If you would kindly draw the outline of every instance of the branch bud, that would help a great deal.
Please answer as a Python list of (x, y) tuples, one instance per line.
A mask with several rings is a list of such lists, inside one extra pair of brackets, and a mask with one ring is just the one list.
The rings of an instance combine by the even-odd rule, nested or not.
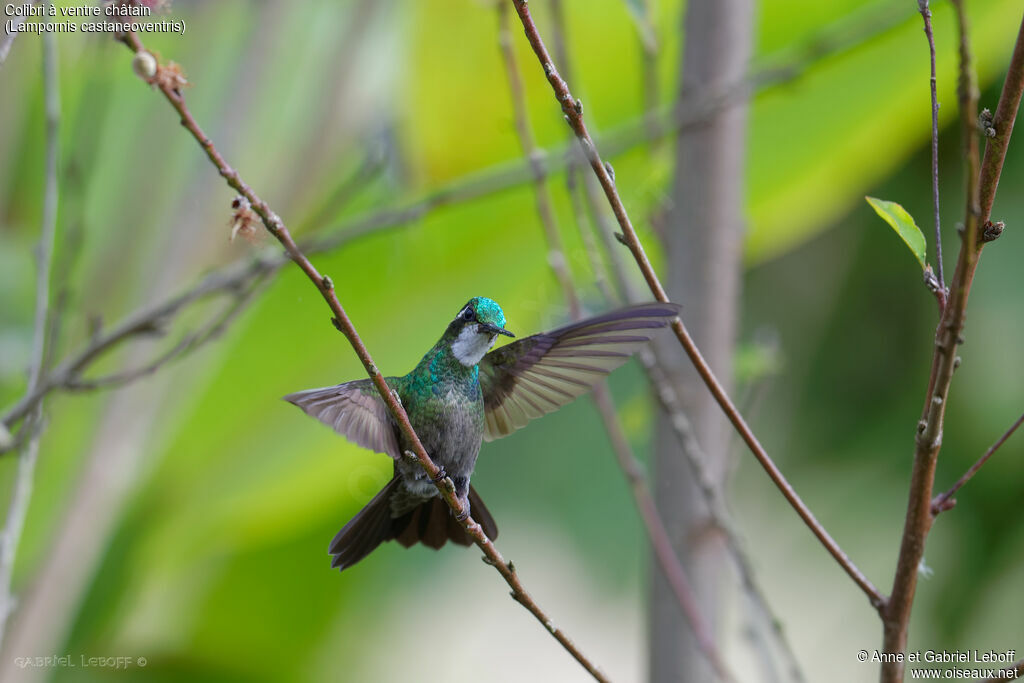
[(133, 70), (139, 77), (148, 82), (156, 76), (158, 68), (158, 63), (155, 57), (147, 51), (141, 50), (136, 52), (132, 62), (132, 66)]
[(1001, 221), (992, 222), (987, 220), (983, 227), (981, 237), (981, 242), (990, 242), (996, 240), (1003, 232), (1005, 228), (1005, 223)]
[(994, 118), (992, 113), (988, 108), (984, 108), (978, 116), (977, 123), (979, 131), (986, 137), (993, 138), (996, 136), (996, 131), (994, 127)]

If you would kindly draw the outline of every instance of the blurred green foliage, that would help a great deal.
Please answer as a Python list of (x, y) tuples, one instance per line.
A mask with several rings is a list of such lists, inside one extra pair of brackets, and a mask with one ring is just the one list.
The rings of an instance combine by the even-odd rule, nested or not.
[[(99, 538), (99, 566), (84, 563), (84, 595), (53, 626), (57, 653), (145, 656), (129, 680), (583, 680), (582, 673), (517, 604), (474, 550), (385, 547), (342, 576), (328, 570), (327, 540), (390, 476), (387, 459), (352, 446), (277, 399), (285, 393), (362, 376), (360, 364), (328, 322), (328, 312), (301, 272), (286, 268), (221, 340), (122, 392), (56, 396), (46, 403), (49, 420), (15, 579), (19, 591), (32, 585), (65, 515), (92, 513), (72, 506), (89, 461), (104, 453), (115, 463), (96, 496), (114, 521)], [(804, 76), (758, 94), (751, 110), (747, 179), (749, 228), (742, 343), (768, 328), (780, 342), (775, 374), (751, 370), (756, 430), (810, 506), (871, 579), (885, 590), (895, 564), (916, 423), (930, 356), (935, 302), (860, 197), (869, 192), (897, 200), (913, 215), (930, 217), (928, 53), (913, 2), (895, 16), (890, 2), (786, 1), (758, 6), (756, 64), (801, 63)], [(510, 103), (496, 45), (497, 18), (489, 3), (476, 1), (259, 3), (225, 0), (215, 3), (176, 2), (171, 11), (188, 21), (185, 35), (143, 35), (149, 48), (182, 65), (191, 83), (185, 94), (198, 121), (241, 175), (294, 227), (317, 210), (368, 159), (375, 160), (352, 199), (305, 233), (335, 230), (357, 216), (404, 204), (482, 168), (519, 162)], [(132, 75), (128, 51), (108, 39), (60, 36), (62, 186), (57, 279), (69, 285), (58, 358), (87, 342), (90, 317), (114, 322), (141, 305), (183, 290), (209, 270), (274, 246), (229, 240), (231, 194), (163, 100)], [(618, 680), (637, 680), (643, 668), (641, 623), (648, 563), (639, 523), (591, 404), (582, 400), (483, 450), (474, 481), (502, 526), (499, 544), (541, 603)], [(317, 258), (381, 368), (390, 375), (407, 372), (472, 294), (498, 299), (517, 335), (564, 320), (529, 187), (522, 186), (431, 211), (416, 222), (360, 239)], [(1020, 446), (1011, 442), (961, 494), (961, 505), (938, 521), (926, 554), (935, 576), (921, 583), (911, 631), (911, 648), (1018, 648), (1022, 615), (1004, 598), (1024, 580)], [(878, 618), (737, 444), (734, 506), (767, 591), (811, 680), (870, 680), (876, 672), (854, 664), (854, 653), (880, 644)], [(1024, 402), (1022, 336), (1019, 221), (1024, 215), (1020, 145), (1012, 144), (995, 212), (1012, 227), (985, 254), (973, 292), (964, 363), (954, 383), (937, 486), (948, 486), (1018, 415)], [(44, 147), (38, 37), (22, 35), (0, 73), (0, 404), (20, 396), (31, 335), (32, 249), (39, 223)], [(566, 1), (569, 48), (588, 123), (597, 135), (641, 116), (641, 52), (627, 1)], [(613, 158), (619, 191), (656, 260), (658, 241), (648, 222), (667, 202), (673, 145), (652, 141)], [(1021, 12), (1018, 1), (969, 2), (984, 105), (993, 106)], [(565, 143), (567, 132), (539, 68), (516, 30), (516, 44), (538, 141), (550, 149)], [(634, 447), (645, 456), (652, 410), (640, 372), (629, 365), (610, 381)], [(681, 3), (657, 1), (659, 101), (668, 106), (677, 88)], [(952, 125), (941, 140), (943, 216), (949, 267), (963, 205), (957, 134)], [(934, 8), (942, 124), (955, 121), (955, 29), (948, 3)], [(593, 309), (602, 307), (559, 174), (551, 179), (569, 262)], [(178, 321), (167, 338), (112, 353), (104, 369), (138, 364), (205, 317), (209, 308)], [(105, 680), (122, 672), (80, 667), (45, 671), (55, 681)], [(853, 25), (870, 36), (835, 55), (825, 48)], [(14, 476), (14, 457), (0, 460), (4, 510)], [(746, 645), (734, 628), (724, 639), (742, 663)], [(543, 3), (534, 3), (542, 33), (551, 31)]]

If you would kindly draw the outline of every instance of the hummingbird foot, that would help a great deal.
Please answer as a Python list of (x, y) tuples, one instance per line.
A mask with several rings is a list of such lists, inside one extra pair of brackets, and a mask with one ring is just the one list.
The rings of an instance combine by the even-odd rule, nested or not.
[(461, 511), (455, 515), (456, 520), (461, 522), (470, 516), (471, 509), (471, 505), (469, 501), (469, 482), (468, 477), (454, 477), (453, 480), (456, 495), (460, 503)]
[(464, 476), (454, 476), (452, 479), (456, 495), (467, 509), (469, 506), (468, 500), (469, 484), (469, 478)]
[(433, 478), (434, 483), (441, 483), (444, 479), (448, 477), (448, 473), (443, 465), (439, 465), (437, 473)]

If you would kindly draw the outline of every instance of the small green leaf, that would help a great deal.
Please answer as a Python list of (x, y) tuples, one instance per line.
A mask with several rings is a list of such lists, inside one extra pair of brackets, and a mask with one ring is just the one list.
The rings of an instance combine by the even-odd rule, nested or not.
[(875, 198), (868, 196), (866, 199), (880, 217), (884, 219), (892, 227), (918, 260), (923, 270), (926, 268), (926, 241), (924, 235), (910, 214), (899, 204), (895, 202)]

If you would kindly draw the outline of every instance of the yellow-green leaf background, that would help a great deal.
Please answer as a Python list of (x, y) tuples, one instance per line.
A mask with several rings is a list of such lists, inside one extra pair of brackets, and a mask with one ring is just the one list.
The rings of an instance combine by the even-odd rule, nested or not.
[[(48, 422), (15, 578), (16, 591), (31, 591), (69, 514), (99, 532), (81, 559), (62, 568), (78, 585), (63, 584), (46, 651), (4, 653), (146, 657), (125, 680), (363, 681), (585, 680), (584, 673), (518, 604), (476, 550), (384, 547), (344, 575), (328, 570), (327, 541), (391, 475), (387, 458), (354, 447), (278, 399), (287, 392), (362, 377), (363, 370), (304, 275), (286, 267), (218, 341), (120, 392), (54, 395), (47, 403)], [(747, 269), (741, 343), (768, 332), (780, 345), (781, 371), (760, 383), (748, 408), (762, 440), (823, 523), (878, 586), (887, 589), (895, 565), (916, 423), (927, 378), (936, 306), (904, 254), (861, 198), (868, 193), (893, 199), (930, 227), (928, 53), (915, 3), (786, 1), (757, 4), (755, 68), (797, 62), (803, 76), (759, 91), (751, 106), (746, 186)], [(184, 92), (196, 118), (237, 170), (300, 236), (336, 231), (360, 218), (466, 182), (469, 175), (521, 164), (491, 3), (478, 0), (295, 2), (175, 2), (170, 11), (187, 22), (185, 35), (143, 35), (148, 47), (182, 66), (191, 84)], [(59, 36), (62, 111), (58, 278), (71, 283), (58, 358), (87, 343), (91, 318), (112, 324), (140, 306), (183, 290), (214, 268), (275, 250), (272, 240), (229, 242), (232, 195), (162, 97), (132, 74), (130, 52), (107, 38)], [(483, 450), (473, 481), (501, 525), (498, 545), (542, 605), (617, 680), (639, 680), (644, 670), (644, 597), (650, 566), (637, 516), (591, 404), (584, 399)], [(316, 257), (384, 373), (406, 373), (470, 295), (495, 297), (518, 335), (565, 320), (528, 184), (512, 188), (448, 206)], [(961, 492), (959, 506), (938, 521), (925, 557), (935, 575), (919, 583), (910, 649), (1018, 648), (1022, 617), (1009, 598), (1024, 579), (1020, 446), (1011, 443)], [(881, 629), (869, 604), (801, 524), (737, 441), (732, 502), (766, 592), (811, 680), (872, 680), (876, 669), (855, 662), (856, 651), (880, 647)], [(953, 388), (937, 485), (945, 488), (1019, 415), (1024, 405), (1020, 261), (1022, 153), (1012, 142), (996, 213), (1009, 227), (986, 251), (972, 295), (964, 361)], [(33, 302), (32, 248), (39, 226), (44, 150), (39, 37), (20, 35), (0, 73), (0, 402), (8, 406), (24, 391)], [(629, 7), (623, 0), (565, 1), (575, 93), (597, 140), (642, 115), (641, 52)], [(934, 18), (938, 56), (943, 220), (949, 273), (963, 204), (955, 103), (955, 28), (950, 3), (938, 3)], [(623, 200), (660, 268), (660, 249), (649, 219), (669, 201), (673, 144), (639, 143), (612, 159)], [(1019, 1), (968, 2), (984, 106), (993, 107), (1021, 16)], [(540, 144), (558, 154), (569, 132), (539, 67), (513, 23), (531, 117)], [(630, 364), (610, 381), (633, 444), (646, 460), (653, 413), (641, 373)], [(654, 2), (661, 105), (670, 106), (678, 87), (680, 2)], [(559, 173), (550, 179), (570, 266), (593, 311), (602, 307)], [(99, 371), (139, 365), (205, 318), (208, 307), (176, 322), (166, 339), (135, 344), (104, 359)], [(738, 672), (755, 665), (741, 606), (733, 605), (719, 637)], [(383, 167), (357, 183), (358, 195), (317, 225), (301, 225), (370, 156)], [(34, 671), (44, 679), (97, 682), (123, 673), (80, 666)], [(9, 454), (0, 461), (1, 502), (5, 510), (17, 463)], [(819, 59), (813, 46), (842, 40), (851, 31), (855, 44)], [(552, 30), (544, 2), (532, 2), (542, 33)]]

